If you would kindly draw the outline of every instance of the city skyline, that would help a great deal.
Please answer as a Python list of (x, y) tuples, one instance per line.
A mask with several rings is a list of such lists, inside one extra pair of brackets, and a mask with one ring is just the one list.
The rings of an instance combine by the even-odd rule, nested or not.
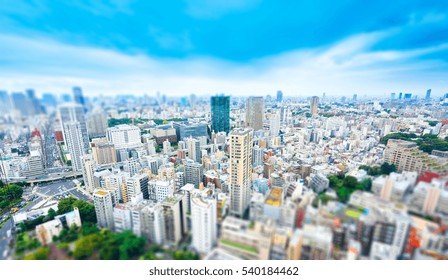
[[(445, 3), (433, 1), (422, 4), (416, 1), (392, 4), (382, 1), (360, 6), (352, 0), (342, 5), (321, 1), (320, 5), (304, 3), (283, 3), (255, 1), (180, 1), (174, 4), (155, 4), (130, 1), (54, 3), (15, 0), (14, 5), (0, 4), (0, 38), (2, 42), (0, 60), (1, 88), (10, 92), (33, 87), (42, 92), (62, 93), (77, 85), (84, 89), (85, 95), (154, 94), (159, 91), (170, 96), (178, 96), (193, 93), (200, 95), (222, 92), (229, 95), (274, 95), (280, 88), (286, 95), (298, 96), (319, 95), (323, 92), (336, 96), (356, 94), (374, 96), (382, 96), (391, 92), (411, 92), (422, 96), (431, 87), (435, 96), (447, 93), (448, 81), (444, 78), (448, 65), (446, 60), (448, 47), (443, 30), (448, 20)], [(167, 21), (162, 15), (167, 13), (177, 20)], [(370, 12), (381, 9), (382, 15)], [(115, 16), (119, 21), (110, 21)], [(79, 21), (83, 24), (72, 24)]]

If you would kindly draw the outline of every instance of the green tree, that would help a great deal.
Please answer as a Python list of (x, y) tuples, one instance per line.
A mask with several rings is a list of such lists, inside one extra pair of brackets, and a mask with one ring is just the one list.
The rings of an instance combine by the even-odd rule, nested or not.
[(88, 222), (95, 223), (97, 222), (95, 210), (94, 206), (91, 204), (82, 200), (78, 200), (74, 198), (70, 197), (71, 198), (66, 198), (61, 200), (58, 204), (58, 214), (64, 214), (71, 211), (76, 207), (78, 208), (81, 218), (82, 222)]
[(40, 247), (35, 253), (28, 255), (23, 259), (26, 260), (48, 260), (49, 252), (50, 254), (50, 249), (47, 247)]
[(381, 170), (381, 174), (385, 175), (389, 175), (391, 173), (396, 171), (396, 166), (394, 164), (390, 164), (386, 162), (382, 164), (380, 168)]
[(356, 178), (352, 176), (346, 176), (344, 179), (343, 183), (345, 187), (349, 188), (350, 189), (354, 189), (356, 186), (358, 182)]
[(73, 256), (77, 259), (86, 259), (92, 256), (96, 249), (100, 248), (102, 243), (101, 235), (97, 234), (93, 234), (81, 238), (81, 239), (77, 240), (75, 244), (75, 249), (73, 253)]

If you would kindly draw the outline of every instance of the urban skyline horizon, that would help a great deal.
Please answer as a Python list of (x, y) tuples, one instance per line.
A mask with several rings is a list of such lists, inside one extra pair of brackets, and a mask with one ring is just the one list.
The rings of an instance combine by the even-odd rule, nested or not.
[[(403, 94), (411, 93), (413, 98), (424, 99), (426, 94), (427, 90), (431, 90), (431, 98), (443, 98), (448, 92), (448, 88), (444, 91), (435, 91), (431, 88), (428, 88), (423, 91), (406, 91), (402, 90), (396, 91), (391, 91), (373, 95), (356, 91), (343, 94), (333, 94), (326, 91), (310, 93), (301, 93), (297, 94), (285, 92), (284, 90), (278, 89), (271, 92), (266, 91), (259, 93), (235, 93), (216, 91), (214, 93), (194, 92), (175, 94), (171, 94), (164, 91), (157, 90), (154, 92), (125, 92), (109, 94), (111, 93), (92, 93), (81, 86), (82, 91), (84, 96), (90, 98), (109, 96), (112, 97), (128, 96), (143, 97), (150, 97), (157, 98), (158, 95), (176, 99), (193, 95), (197, 97), (204, 98), (219, 95), (224, 95), (236, 98), (245, 98), (253, 96), (261, 96), (265, 97), (270, 96), (274, 98), (279, 90), (282, 92), (284, 98), (309, 98), (313, 96), (317, 96), (321, 98), (324, 94), (326, 98), (343, 98), (341, 97), (351, 98), (356, 94), (358, 99), (366, 99), (366, 97), (377, 98), (390, 98), (390, 95), (394, 93), (398, 96), (400, 92)], [(51, 94), (61, 98), (64, 95), (73, 95), (73, 88), (80, 86), (72, 86), (67, 88), (68, 90), (56, 92), (43, 90), (33, 87), (25, 87), (21, 89), (10, 89), (0, 88), (0, 91), (6, 92), (10, 95), (14, 93), (23, 93), (28, 90), (33, 90), (37, 97), (41, 98), (46, 94)]]

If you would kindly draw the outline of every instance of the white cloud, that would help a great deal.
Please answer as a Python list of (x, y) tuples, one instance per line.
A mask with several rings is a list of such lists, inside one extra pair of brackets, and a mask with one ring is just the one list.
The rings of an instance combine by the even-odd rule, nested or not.
[(0, 86), (8, 91), (17, 91), (26, 88), (34, 88), (39, 92), (49, 92), (60, 93), (69, 91), (72, 86), (77, 85), (82, 86), (87, 94), (117, 94), (121, 93), (150, 94), (160, 91), (169, 95), (183, 95), (191, 93), (208, 94), (223, 92), (234, 95), (272, 94), (278, 89), (282, 89), (287, 95), (300, 95), (304, 96), (324, 93), (338, 95), (350, 95), (354, 93), (372, 95), (381, 95), (393, 91), (423, 92), (430, 87), (436, 94), (448, 91), (448, 81), (443, 78), (446, 72), (439, 71), (448, 69), (446, 63), (439, 61), (422, 61), (415, 58), (434, 52), (448, 49), (447, 44), (422, 49), (403, 51), (370, 51), (371, 47), (388, 36), (393, 36), (394, 32), (378, 32), (354, 36), (328, 47), (295, 51), (255, 60), (242, 64), (205, 57), (192, 57), (184, 59), (166, 59), (151, 57), (143, 54), (131, 55), (111, 50), (69, 45), (43, 38), (21, 37), (13, 35), (0, 35)]

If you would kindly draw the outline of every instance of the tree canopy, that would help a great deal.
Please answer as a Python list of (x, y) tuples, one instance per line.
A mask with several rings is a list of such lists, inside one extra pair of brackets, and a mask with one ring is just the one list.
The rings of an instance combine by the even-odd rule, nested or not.
[(96, 223), (97, 221), (94, 205), (82, 200), (79, 200), (71, 197), (69, 198), (65, 198), (61, 200), (58, 204), (58, 214), (64, 214), (71, 211), (76, 207), (78, 208), (81, 218), (82, 222), (89, 222)]

